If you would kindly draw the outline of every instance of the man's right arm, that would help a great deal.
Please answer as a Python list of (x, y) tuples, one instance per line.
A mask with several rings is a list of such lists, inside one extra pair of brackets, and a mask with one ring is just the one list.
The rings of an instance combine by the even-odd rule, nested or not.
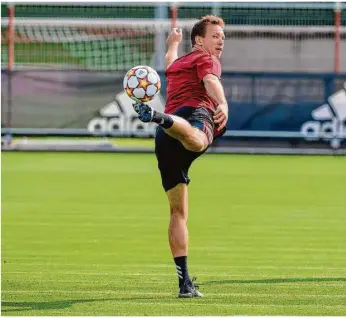
[(165, 58), (165, 69), (167, 69), (178, 57), (178, 49), (179, 45), (182, 40), (182, 30), (180, 29), (174, 28), (170, 34), (169, 35), (166, 42), (168, 47), (168, 49)]

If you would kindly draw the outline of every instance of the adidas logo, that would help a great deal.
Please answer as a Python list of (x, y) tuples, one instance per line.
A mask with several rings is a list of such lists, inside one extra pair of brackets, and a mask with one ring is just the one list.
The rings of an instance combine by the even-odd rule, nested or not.
[(328, 103), (320, 106), (312, 111), (312, 116), (315, 121), (309, 121), (303, 124), (301, 128), (301, 133), (305, 136), (306, 140), (317, 140), (322, 139), (330, 142), (330, 145), (334, 148), (339, 148), (342, 140), (346, 138), (346, 83), (345, 81), (344, 88), (332, 95), (328, 99)]
[[(152, 136), (156, 128), (156, 124), (152, 123), (145, 124), (139, 120), (137, 115), (132, 106), (132, 101), (124, 91), (116, 95), (115, 99), (103, 107), (99, 111), (99, 116), (92, 118), (89, 122), (87, 128), (89, 132), (96, 135), (100, 134), (119, 135), (119, 133), (128, 134), (135, 136), (139, 136), (141, 132)], [(159, 93), (155, 99), (149, 102), (148, 104), (157, 110), (163, 112), (165, 103), (161, 95)]]

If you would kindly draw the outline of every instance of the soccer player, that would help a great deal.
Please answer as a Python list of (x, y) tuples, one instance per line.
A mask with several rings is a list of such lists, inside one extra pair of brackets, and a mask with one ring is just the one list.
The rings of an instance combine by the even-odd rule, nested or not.
[(165, 73), (167, 80), (167, 101), (164, 113), (157, 112), (148, 105), (140, 103), (134, 104), (134, 109), (139, 115), (139, 119), (144, 122), (154, 122), (158, 124), (155, 140), (155, 150), (161, 175), (163, 187), (168, 197), (170, 208), (170, 220), (168, 232), (170, 248), (175, 262), (179, 281), (179, 292), (178, 297), (184, 298), (199, 297), (203, 296), (191, 279), (189, 275), (187, 263), (188, 247), (188, 232), (187, 228), (188, 210), (188, 193), (187, 186), (190, 181), (188, 174), (189, 167), (194, 160), (206, 151), (215, 138), (219, 137), (224, 133), (228, 117), (228, 106), (220, 79), (221, 75), (221, 68), (220, 59), (224, 45), (224, 21), (218, 17), (211, 15), (201, 18), (193, 27), (191, 33), (192, 51), (178, 59), (178, 47), (182, 39), (182, 33), (180, 29), (173, 29), (167, 39), (168, 50), (165, 59)]

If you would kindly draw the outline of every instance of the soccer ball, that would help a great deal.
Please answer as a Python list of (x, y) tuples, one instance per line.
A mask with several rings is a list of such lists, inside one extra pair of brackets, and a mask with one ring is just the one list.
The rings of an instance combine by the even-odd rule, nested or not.
[(155, 70), (148, 66), (135, 66), (128, 71), (124, 78), (123, 82), (123, 86), (125, 91), (130, 98), (137, 102), (142, 102), (142, 103), (151, 101), (159, 92), (161, 87), (161, 82), (159, 76)]

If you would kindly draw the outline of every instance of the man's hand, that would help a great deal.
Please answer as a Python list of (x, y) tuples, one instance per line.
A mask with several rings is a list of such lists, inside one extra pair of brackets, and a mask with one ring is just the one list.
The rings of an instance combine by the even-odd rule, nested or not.
[(182, 29), (180, 28), (173, 28), (170, 34), (169, 34), (166, 42), (169, 48), (173, 46), (178, 45), (181, 43), (182, 39)]
[(219, 104), (216, 109), (213, 116), (214, 123), (218, 125), (218, 129), (216, 130), (220, 131), (221, 130), (226, 126), (228, 118), (228, 105), (226, 104)]
[(167, 69), (178, 57), (178, 49), (179, 45), (182, 40), (182, 30), (177, 28), (173, 28), (166, 41), (168, 48), (165, 58), (165, 69)]

